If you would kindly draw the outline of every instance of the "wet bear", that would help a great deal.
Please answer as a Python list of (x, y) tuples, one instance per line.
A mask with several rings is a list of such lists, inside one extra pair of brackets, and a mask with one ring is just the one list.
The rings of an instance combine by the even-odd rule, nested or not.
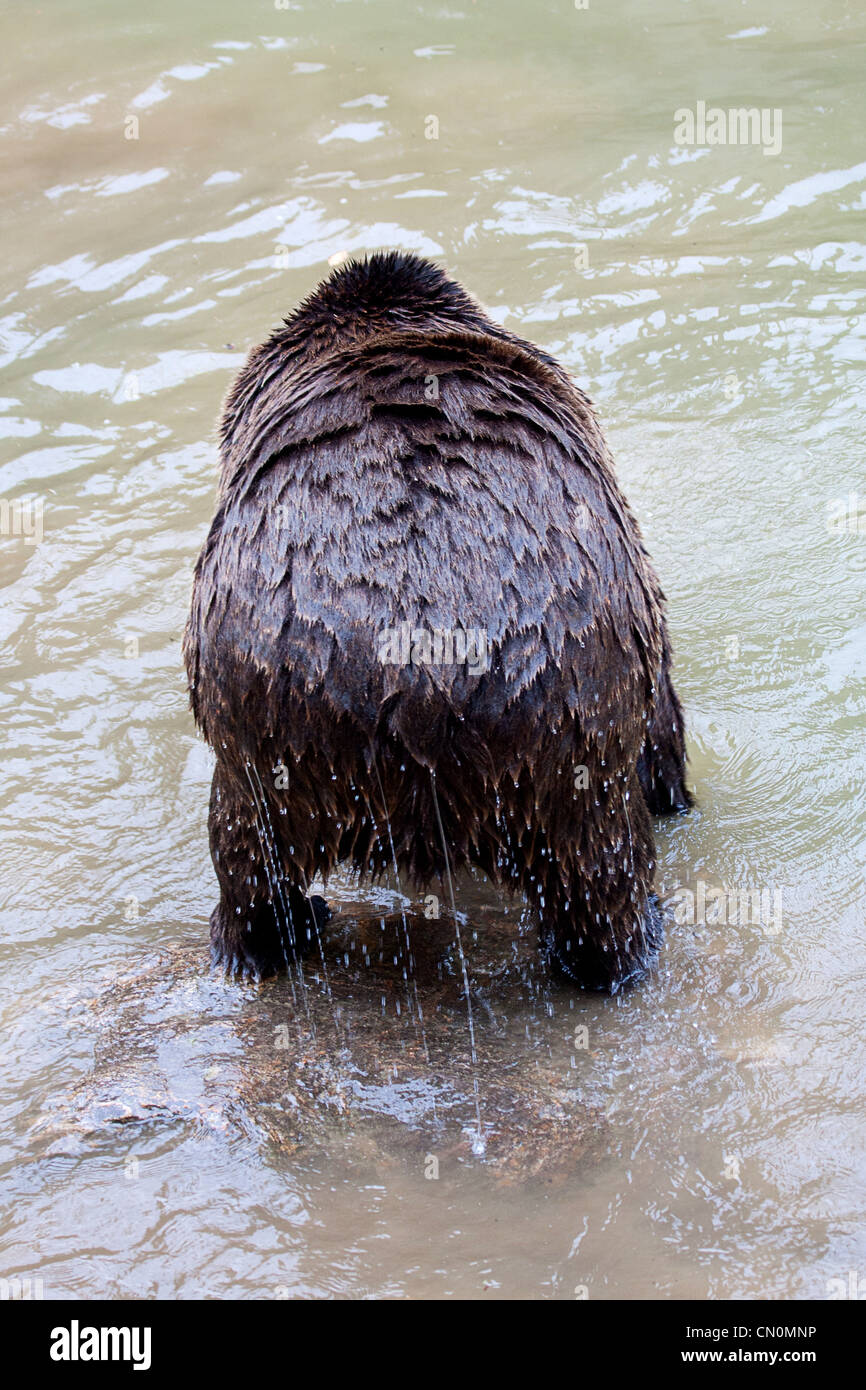
[(221, 422), (221, 467), (215, 516), (197, 563), (184, 649), (194, 716), (216, 756), (208, 831), (220, 895), (210, 926), (214, 960), (230, 972), (258, 978), (279, 970), (313, 946), (329, 910), (308, 886), (344, 860), (364, 875), (423, 890), (471, 864), (536, 908), (542, 944), (557, 971), (583, 986), (614, 990), (653, 962), (662, 936), (661, 914), (653, 892), (654, 848), (651, 815), (687, 808), (683, 719), (674, 687), (661, 590), (590, 402), (550, 355), (496, 326), (461, 287), (430, 262), (391, 252), (340, 266), (248, 359), (228, 395)]

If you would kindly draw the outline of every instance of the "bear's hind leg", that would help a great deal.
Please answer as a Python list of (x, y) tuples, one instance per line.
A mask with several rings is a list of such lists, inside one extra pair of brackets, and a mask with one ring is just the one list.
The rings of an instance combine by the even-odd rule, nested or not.
[(635, 774), (626, 795), (622, 780), (612, 784), (608, 793), (580, 812), (580, 802), (570, 831), (553, 850), (539, 905), (541, 924), (540, 937), (555, 973), (582, 987), (616, 993), (627, 981), (638, 978), (655, 964), (663, 938), (663, 915), (652, 889), (654, 850), (652, 823)]
[(648, 893), (643, 904), (614, 909), (622, 914), (618, 918), (596, 897), (581, 906), (575, 900), (563, 899), (550, 930), (543, 933), (552, 970), (560, 977), (585, 989), (599, 990), (614, 994), (624, 985), (643, 976), (655, 965), (663, 939), (663, 915), (655, 894)]
[(211, 854), (220, 889), (220, 900), (210, 916), (211, 961), (230, 975), (259, 980), (289, 969), (292, 963), (308, 953), (331, 914), (322, 897), (307, 897), (300, 887), (287, 882), (280, 859), (279, 847), (268, 837), (263, 847), (259, 829), (260, 824), (252, 797), (239, 793), (216, 767), (210, 801), (209, 828)]

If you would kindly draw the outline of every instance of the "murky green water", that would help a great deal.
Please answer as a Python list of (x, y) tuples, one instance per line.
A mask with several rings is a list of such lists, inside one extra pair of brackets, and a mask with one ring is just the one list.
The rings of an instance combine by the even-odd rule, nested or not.
[[(8, 12), (2, 126), (5, 237), (0, 286), (3, 524), (43, 534), (0, 537), (3, 651), (2, 1106), (0, 1276), (42, 1278), (46, 1295), (272, 1297), (277, 1290), (316, 1295), (519, 1297), (826, 1296), (832, 1278), (866, 1277), (864, 817), (866, 486), (863, 476), (864, 244), (863, 19), (850, 4), (570, 3), (199, 5), (93, 3)], [(555, 1183), (499, 1184), (480, 1158), (461, 1156), (428, 1181), (422, 1162), (282, 1154), (183, 1117), (124, 1128), (77, 1156), (34, 1153), (29, 1129), (90, 1072), (94, 1040), (66, 1000), (138, 967), (157, 947), (203, 939), (216, 891), (206, 848), (207, 756), (186, 709), (179, 650), (192, 566), (212, 509), (216, 411), (241, 357), (325, 272), (331, 255), (389, 246), (436, 257), (507, 325), (555, 353), (596, 399), (669, 597), (699, 809), (660, 831), (660, 881), (680, 907), (657, 975), (615, 1000), (530, 989), (510, 1017), (518, 1069), (543, 1058), (608, 1115), (602, 1150)], [(781, 111), (782, 147), (675, 144), (675, 111), (697, 105)], [(230, 986), (190, 1001), (205, 1041), (177, 1070), (203, 1086), (209, 1012), (234, 1008)], [(730, 895), (747, 890), (764, 896), (735, 914)]]

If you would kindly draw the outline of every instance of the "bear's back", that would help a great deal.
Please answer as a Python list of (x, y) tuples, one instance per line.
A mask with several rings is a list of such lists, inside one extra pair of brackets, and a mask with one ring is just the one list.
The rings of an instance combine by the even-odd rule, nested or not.
[[(337, 349), (311, 358), (272, 354), (259, 365), (259, 389), (247, 389), (224, 437), (221, 503), (200, 563), (192, 625), (208, 655), (203, 670), (265, 671), (279, 676), (269, 686), (272, 700), (284, 702), (292, 689), (308, 704), (315, 689), (369, 732), (384, 701), (401, 692), (423, 705), (433, 690), (456, 712), (481, 703), (497, 712), (521, 697), (541, 677), (561, 672), (561, 699), (589, 717), (599, 714), (597, 695), (615, 691), (641, 703), (659, 648), (657, 620), (639, 534), (612, 475), (602, 437), (586, 398), (517, 340), (476, 332), (409, 332), (386, 332), (348, 350)], [(381, 660), (383, 639), (406, 629), (483, 634), (487, 670), (480, 673), (457, 661), (420, 670), (397, 639), (390, 662)]]

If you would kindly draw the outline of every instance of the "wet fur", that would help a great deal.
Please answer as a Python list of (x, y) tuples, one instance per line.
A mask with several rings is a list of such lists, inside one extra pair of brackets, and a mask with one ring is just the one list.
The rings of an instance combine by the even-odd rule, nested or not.
[[(195, 718), (216, 755), (209, 832), (221, 897), (210, 922), (214, 956), (232, 971), (269, 974), (314, 942), (328, 909), (306, 896), (310, 880), (347, 860), (363, 875), (394, 876), (419, 890), (470, 863), (533, 903), (555, 966), (577, 983), (613, 989), (651, 964), (661, 939), (660, 913), (652, 892), (654, 853), (650, 813), (685, 809), (683, 719), (672, 682), (662, 594), (589, 401), (548, 354), (495, 326), (459, 286), (416, 257), (392, 254), (341, 267), (247, 361), (228, 396), (221, 424), (221, 470), (216, 513), (196, 567), (184, 652)], [(462, 666), (381, 665), (379, 634), (406, 621), (414, 628), (486, 629), (491, 666), (479, 675)], [(274, 768), (288, 772), (288, 788), (276, 788)]]

